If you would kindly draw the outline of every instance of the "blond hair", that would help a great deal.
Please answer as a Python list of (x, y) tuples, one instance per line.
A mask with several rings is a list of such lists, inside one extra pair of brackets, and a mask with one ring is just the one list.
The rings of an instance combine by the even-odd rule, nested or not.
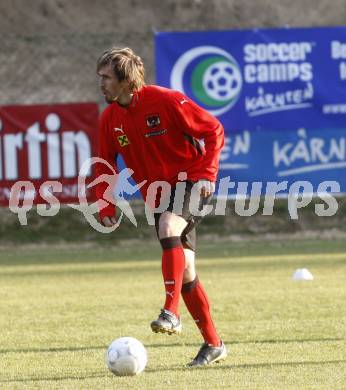
[(120, 82), (124, 80), (128, 81), (131, 91), (138, 90), (145, 84), (144, 77), (145, 72), (143, 63), (141, 58), (134, 53), (132, 49), (128, 48), (119, 48), (113, 47), (103, 52), (99, 58), (97, 62), (97, 73), (105, 66), (110, 65), (115, 75)]

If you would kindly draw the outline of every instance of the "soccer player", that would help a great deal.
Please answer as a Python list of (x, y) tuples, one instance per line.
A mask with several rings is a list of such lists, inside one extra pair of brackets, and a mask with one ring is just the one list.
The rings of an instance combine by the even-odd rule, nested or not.
[[(106, 101), (109, 105), (102, 113), (99, 126), (99, 157), (105, 160), (116, 169), (116, 155), (122, 155), (126, 165), (134, 171), (133, 178), (138, 183), (146, 182), (140, 189), (145, 201), (151, 184), (157, 181), (166, 181), (172, 188), (167, 209), (162, 212), (154, 212), (157, 235), (162, 247), (162, 271), (166, 296), (163, 308), (157, 319), (151, 323), (151, 331), (172, 334), (181, 332), (182, 327), (179, 311), (179, 300), (181, 294), (187, 308), (204, 338), (204, 342), (196, 356), (188, 365), (193, 366), (202, 366), (225, 359), (227, 355), (226, 347), (218, 335), (211, 317), (208, 296), (195, 271), (196, 224), (200, 222), (201, 217), (190, 211), (189, 205), (194, 189), (198, 189), (199, 210), (209, 203), (214, 192), (220, 151), (224, 143), (224, 130), (219, 121), (184, 95), (179, 92), (153, 85), (146, 85), (144, 81), (144, 66), (142, 60), (130, 48), (111, 48), (101, 55), (97, 63), (97, 73), (100, 78), (100, 87)], [(104, 226), (110, 227), (116, 224), (114, 204), (109, 204), (100, 211), (100, 218)], [(98, 184), (96, 191), (98, 199), (103, 199), (107, 184), (103, 182)], [(98, 164), (96, 168), (97, 177), (110, 172), (105, 164)], [(178, 189), (184, 189), (180, 207), (176, 207), (179, 202), (174, 202)], [(167, 196), (162, 188), (161, 198)]]

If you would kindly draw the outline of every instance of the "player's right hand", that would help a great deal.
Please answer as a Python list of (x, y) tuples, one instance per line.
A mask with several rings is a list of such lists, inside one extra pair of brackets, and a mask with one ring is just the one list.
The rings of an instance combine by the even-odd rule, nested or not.
[(115, 225), (116, 224), (116, 220), (115, 217), (107, 217), (109, 216), (102, 218), (102, 224), (106, 227), (111, 227)]

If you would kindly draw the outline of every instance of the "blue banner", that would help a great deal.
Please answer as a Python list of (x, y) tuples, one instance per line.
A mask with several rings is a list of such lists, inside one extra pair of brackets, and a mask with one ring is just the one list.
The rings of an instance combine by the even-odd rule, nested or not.
[(249, 182), (260, 181), (288, 181), (288, 186), (295, 181), (310, 181), (315, 192), (322, 181), (336, 181), (340, 183), (341, 191), (346, 193), (346, 26), (330, 28), (294, 28), (199, 32), (169, 32), (157, 33), (155, 37), (157, 84), (181, 91), (220, 119), (226, 129), (226, 145), (221, 156), (220, 177), (230, 176), (232, 180)]

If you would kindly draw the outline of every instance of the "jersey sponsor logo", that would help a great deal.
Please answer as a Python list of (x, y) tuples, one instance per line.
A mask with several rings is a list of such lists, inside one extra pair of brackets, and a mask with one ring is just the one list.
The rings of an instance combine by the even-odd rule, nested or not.
[(150, 132), (151, 133), (146, 133), (145, 136), (147, 138), (155, 136), (158, 136), (163, 135), (167, 133), (167, 129), (162, 129), (162, 130)]
[(126, 134), (117, 137), (119, 143), (121, 147), (124, 147), (130, 144), (130, 142)]
[(147, 116), (146, 119), (147, 126), (150, 128), (154, 128), (158, 127), (161, 122), (160, 119), (159, 114), (151, 114)]
[(125, 133), (124, 132), (122, 127), (123, 127), (122, 123), (119, 129), (119, 127), (114, 127), (114, 131), (117, 132)]

